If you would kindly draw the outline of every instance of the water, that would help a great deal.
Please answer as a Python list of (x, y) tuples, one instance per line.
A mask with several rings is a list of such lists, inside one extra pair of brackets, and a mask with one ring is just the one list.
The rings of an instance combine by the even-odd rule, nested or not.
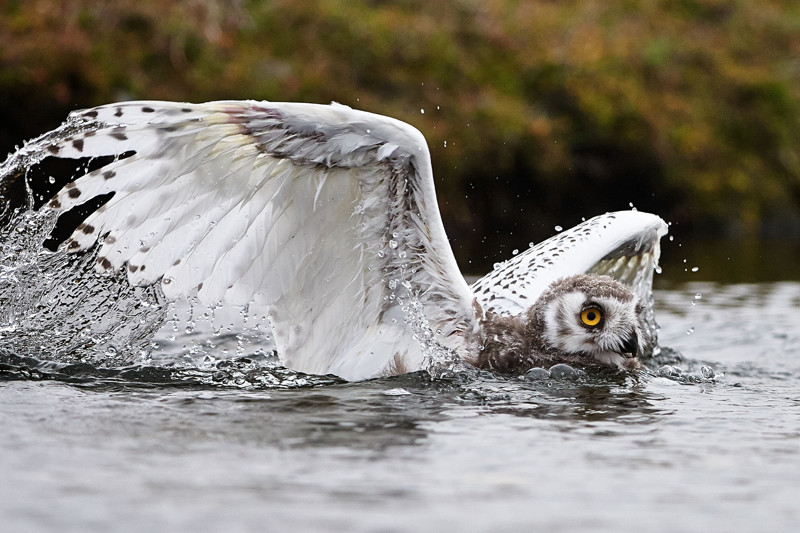
[[(666, 283), (661, 279), (656, 298), (663, 350), (660, 361), (639, 376), (612, 372), (571, 380), (524, 381), (475, 372), (434, 381), (421, 373), (354, 384), (275, 371), (269, 350), (236, 354), (237, 337), (211, 334), (213, 348), (203, 343), (200, 332), (162, 331), (156, 358), (193, 347), (196, 365), (104, 371), (85, 364), (36, 367), (12, 354), (4, 356), (0, 379), (0, 530), (9, 531), (473, 531), (794, 531), (800, 519), (797, 501), (800, 491), (800, 334), (795, 314), (800, 305), (800, 282), (746, 284)], [(236, 361), (220, 367), (219, 349)]]
[[(46, 139), (27, 146), (1, 168), (3, 198), (14, 200), (0, 208), (0, 526), (0, 531), (347, 531), (351, 532), (458, 531), (794, 531), (800, 520), (797, 481), (800, 477), (800, 339), (795, 312), (800, 306), (800, 283), (771, 281), (797, 264), (797, 245), (783, 242), (779, 248), (673, 245), (664, 268), (681, 283), (662, 283), (655, 294), (663, 351), (647, 370), (632, 375), (612, 370), (564, 379), (507, 379), (472, 370), (435, 380), (423, 373), (357, 383), (281, 369), (258, 311), (163, 309), (159, 290), (132, 288), (114, 276), (87, 279), (94, 256), (40, 255), (40, 243), (58, 234), (56, 221), (39, 212), (11, 213), (11, 207), (37, 207), (66, 183), (54, 181), (44, 160)], [(41, 163), (50, 185), (38, 192), (29, 190), (28, 169)], [(708, 272), (726, 273), (729, 284), (697, 283)], [(109, 161), (76, 161), (82, 173)], [(149, 336), (164, 317), (167, 321), (151, 346)], [(81, 126), (68, 122), (64, 135)]]

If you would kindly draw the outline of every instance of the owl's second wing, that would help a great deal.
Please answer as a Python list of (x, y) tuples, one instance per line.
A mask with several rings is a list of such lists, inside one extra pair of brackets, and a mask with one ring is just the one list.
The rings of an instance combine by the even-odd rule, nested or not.
[(667, 232), (667, 226), (659, 216), (637, 211), (623, 211), (597, 216), (536, 245), (511, 259), (500, 264), (491, 272), (472, 285), (476, 298), (486, 311), (507, 315), (517, 315), (523, 313), (553, 281), (567, 276), (584, 273), (605, 274), (632, 287), (642, 300), (648, 303), (649, 322), (653, 325), (651, 295), (653, 271), (657, 267), (660, 254), (660, 240)]
[(244, 305), (254, 302), (267, 305), (279, 354), (287, 367), (311, 373), (333, 373), (350, 380), (419, 369), (434, 346), (463, 352), (465, 333), (477, 327), (472, 295), (456, 265), (439, 216), (426, 140), (416, 129), (400, 121), (336, 105), (228, 101), (193, 105), (163, 102), (127, 102), (74, 113), (63, 126), (22, 148), (29, 160), (34, 149), (52, 158), (104, 158), (105, 164), (72, 180), (43, 207), (64, 216), (79, 206), (101, 203), (61, 246), (74, 253), (97, 248), (97, 271), (124, 270), (133, 285), (161, 284), (166, 297), (189, 296), (211, 305), (221, 302)]

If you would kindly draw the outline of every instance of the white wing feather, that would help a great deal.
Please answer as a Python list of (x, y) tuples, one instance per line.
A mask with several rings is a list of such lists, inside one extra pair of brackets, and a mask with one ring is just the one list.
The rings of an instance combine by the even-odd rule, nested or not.
[(523, 313), (553, 281), (571, 275), (583, 273), (605, 274), (631, 286), (643, 301), (650, 302), (653, 271), (657, 267), (660, 254), (660, 240), (667, 232), (667, 225), (659, 216), (638, 211), (623, 211), (597, 216), (536, 245), (511, 259), (500, 264), (492, 271), (471, 286), (477, 300), (485, 310), (505, 315), (517, 315)]
[(49, 153), (61, 158), (82, 158), (136, 152), (73, 180), (46, 207), (60, 213), (105, 193), (114, 196), (80, 225), (65, 246), (70, 251), (85, 251), (100, 241), (96, 267), (100, 272), (125, 268), (130, 282), (139, 286), (160, 282), (166, 297), (191, 296), (205, 303), (267, 304), (279, 354), (287, 367), (311, 373), (333, 373), (348, 379), (361, 379), (393, 371), (411, 371), (425, 367), (424, 337), (464, 356), (467, 334), (478, 327), (471, 291), (458, 270), (438, 213), (428, 150), (423, 135), (401, 121), (336, 105), (254, 102), (215, 102), (194, 105), (163, 102), (133, 102), (109, 105), (73, 114), (64, 126), (50, 135)]

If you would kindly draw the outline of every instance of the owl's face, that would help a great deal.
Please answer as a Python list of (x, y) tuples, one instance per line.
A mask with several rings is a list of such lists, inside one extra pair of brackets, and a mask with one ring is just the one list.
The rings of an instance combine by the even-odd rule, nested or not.
[(543, 314), (544, 338), (548, 346), (564, 353), (585, 356), (601, 363), (631, 368), (638, 365), (638, 357), (644, 350), (644, 326), (643, 307), (636, 296), (624, 285), (606, 276), (580, 275), (558, 281), (543, 295), (539, 302)]

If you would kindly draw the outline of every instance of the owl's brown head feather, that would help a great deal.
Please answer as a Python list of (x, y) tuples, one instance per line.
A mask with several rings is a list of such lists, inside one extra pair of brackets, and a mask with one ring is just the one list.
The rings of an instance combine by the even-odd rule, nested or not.
[(644, 306), (629, 288), (607, 276), (582, 274), (561, 279), (553, 283), (522, 316), (504, 316), (489, 313), (483, 321), (478, 341), (479, 351), (474, 363), (477, 367), (507, 374), (521, 374), (534, 367), (547, 367), (559, 363), (582, 367), (594, 365), (614, 365), (624, 368), (637, 368), (645, 345)]

